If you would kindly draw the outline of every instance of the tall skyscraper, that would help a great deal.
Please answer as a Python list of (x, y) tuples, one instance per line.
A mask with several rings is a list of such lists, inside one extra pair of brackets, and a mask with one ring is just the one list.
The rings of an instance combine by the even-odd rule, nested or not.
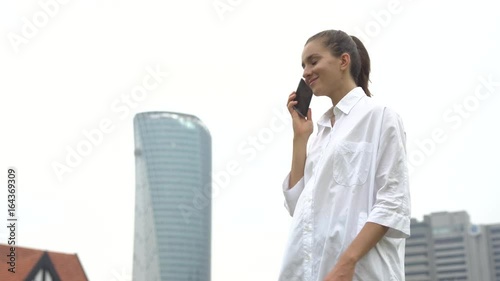
[(133, 281), (209, 281), (211, 272), (211, 199), (211, 137), (208, 130), (198, 118), (192, 115), (169, 112), (147, 112), (137, 114), (134, 119), (136, 178), (135, 219)]

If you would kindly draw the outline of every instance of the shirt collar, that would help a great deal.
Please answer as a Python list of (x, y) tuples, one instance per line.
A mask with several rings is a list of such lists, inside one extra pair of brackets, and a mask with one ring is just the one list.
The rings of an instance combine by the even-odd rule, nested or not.
[(316, 124), (323, 126), (331, 127), (331, 119), (334, 114), (337, 119), (339, 114), (343, 114), (348, 115), (349, 113), (361, 98), (365, 97), (366, 95), (364, 91), (361, 87), (356, 87), (349, 92), (338, 102), (336, 106), (332, 106), (328, 111), (323, 114)]

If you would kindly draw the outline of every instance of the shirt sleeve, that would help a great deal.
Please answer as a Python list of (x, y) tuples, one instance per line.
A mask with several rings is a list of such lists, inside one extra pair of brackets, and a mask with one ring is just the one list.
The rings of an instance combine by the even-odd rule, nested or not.
[(284, 205), (292, 217), (298, 200), (304, 188), (304, 177), (303, 177), (291, 188), (289, 188), (289, 186), (290, 172), (286, 177), (282, 184), (283, 192), (285, 199)]
[(389, 227), (386, 237), (394, 238), (408, 238), (410, 235), (410, 199), (408, 173), (406, 149), (406, 136), (401, 118), (391, 110), (385, 107), (382, 120), (380, 138), (376, 164), (377, 164), (374, 185), (375, 200), (369, 216), (368, 221)]

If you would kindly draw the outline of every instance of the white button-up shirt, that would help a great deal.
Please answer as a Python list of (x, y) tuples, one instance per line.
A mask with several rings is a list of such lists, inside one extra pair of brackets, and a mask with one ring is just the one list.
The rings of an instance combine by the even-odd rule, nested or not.
[[(354, 281), (404, 281), (404, 260), (405, 240), (410, 234), (410, 202), (406, 150), (406, 137), (401, 118), (390, 108), (378, 104), (371, 98), (366, 96), (362, 88), (358, 87), (348, 93), (336, 106), (329, 109), (317, 122), (318, 129), (316, 137), (310, 141), (303, 177), (294, 187), (289, 187), (289, 174), (284, 180), (283, 187), (285, 206), (293, 218), (279, 281), (321, 281), (334, 267), (340, 256), (352, 242), (366, 222), (372, 222), (389, 227), (388, 233), (356, 264)], [(331, 124), (332, 113), (335, 117), (334, 127)]]

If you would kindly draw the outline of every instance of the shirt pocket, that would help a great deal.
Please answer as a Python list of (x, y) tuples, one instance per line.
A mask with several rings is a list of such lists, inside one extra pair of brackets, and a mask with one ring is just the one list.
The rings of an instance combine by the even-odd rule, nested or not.
[(333, 155), (333, 178), (337, 184), (345, 186), (352, 186), (361, 185), (366, 182), (371, 164), (373, 151), (373, 144), (366, 142), (358, 142), (342, 141), (335, 144)]

